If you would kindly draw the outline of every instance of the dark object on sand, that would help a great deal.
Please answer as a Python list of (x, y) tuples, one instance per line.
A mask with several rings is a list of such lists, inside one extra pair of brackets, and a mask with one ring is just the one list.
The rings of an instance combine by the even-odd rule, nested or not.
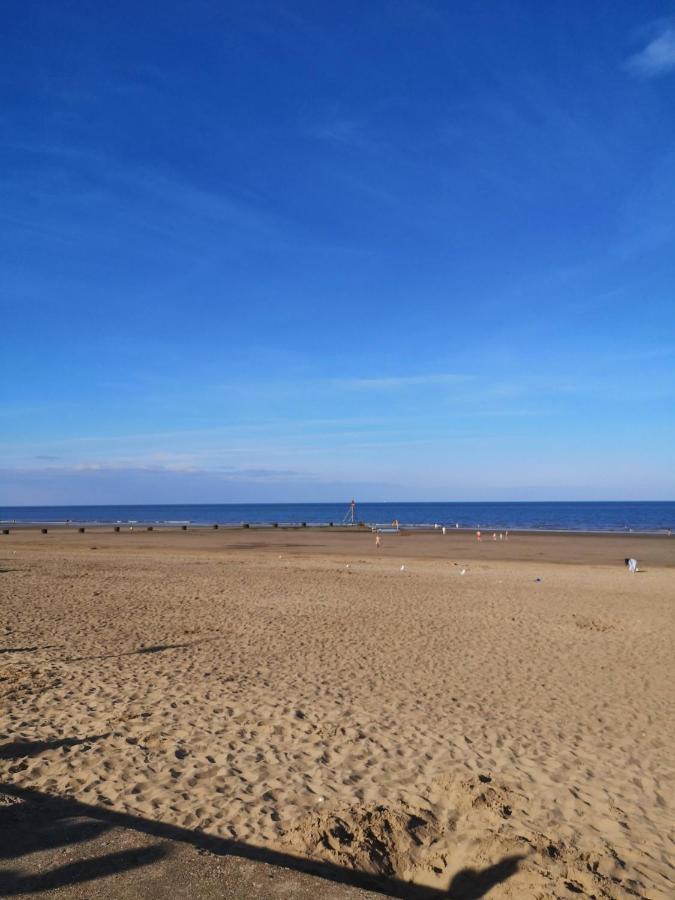
[(5, 535), (9, 535), (10, 531), (9, 529), (3, 529), (3, 532), (1, 532)]
[(212, 528), (216, 530), (220, 527), (219, 526), (218, 524), (213, 524)]
[(182, 525), (181, 528), (183, 531), (187, 531), (187, 525)]
[(147, 531), (154, 531), (153, 526), (148, 526), (147, 529)]
[(114, 526), (114, 531), (117, 533), (121, 532), (120, 531), (120, 526)]
[(85, 533), (85, 528), (83, 527), (79, 527), (78, 529), (79, 533)]
[(42, 534), (46, 534), (48, 533), (48, 529), (46, 528), (42, 528), (41, 531)]

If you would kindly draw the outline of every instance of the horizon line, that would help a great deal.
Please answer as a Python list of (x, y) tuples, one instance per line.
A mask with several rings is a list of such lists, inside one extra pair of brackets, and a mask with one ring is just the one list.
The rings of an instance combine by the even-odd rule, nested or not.
[[(255, 501), (171, 502), (153, 502), (139, 501), (108, 503), (104, 502), (94, 503), (34, 503), (30, 504), (16, 503), (0, 504), (0, 510), (7, 508), (27, 509), (44, 507), (49, 508), (60, 508), (79, 507), (83, 508), (143, 506), (163, 507), (188, 506), (196, 507), (203, 506), (273, 506), (284, 505), (293, 506), (330, 505), (349, 506), (352, 501), (342, 500), (310, 501), (296, 501), (281, 500), (277, 501)], [(583, 499), (547, 500), (396, 500), (357, 500), (355, 505), (388, 505), (392, 504), (407, 505), (464, 504), (507, 504), (520, 503), (524, 504), (607, 503), (675, 503), (674, 499), (597, 499), (593, 500)]]

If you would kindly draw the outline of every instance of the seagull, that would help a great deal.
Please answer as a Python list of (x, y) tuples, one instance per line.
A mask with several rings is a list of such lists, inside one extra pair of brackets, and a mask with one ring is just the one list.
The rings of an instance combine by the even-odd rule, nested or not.
[(400, 566), (400, 571), (404, 571), (406, 570), (406, 566), (404, 564)]

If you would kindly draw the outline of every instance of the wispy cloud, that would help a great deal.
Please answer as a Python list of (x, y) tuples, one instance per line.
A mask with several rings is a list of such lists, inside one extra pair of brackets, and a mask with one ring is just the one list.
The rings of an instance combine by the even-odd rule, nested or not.
[(24, 469), (23, 473), (48, 471), (59, 474), (100, 473), (104, 475), (178, 474), (237, 481), (242, 480), (279, 480), (312, 479), (317, 477), (311, 472), (265, 467), (246, 467), (224, 466), (205, 468), (197, 465), (186, 463), (149, 464), (136, 463), (131, 465), (124, 463), (106, 462), (90, 462), (48, 469)]
[[(70, 209), (81, 211), (86, 203), (108, 204), (111, 213), (115, 211), (128, 217), (128, 206), (134, 204), (134, 219), (138, 226), (167, 238), (181, 234), (176, 222), (192, 221), (215, 226), (229, 226), (269, 238), (280, 235), (289, 224), (264, 207), (260, 198), (207, 189), (164, 172), (159, 169), (120, 163), (116, 159), (94, 149), (66, 144), (46, 144), (37, 142), (18, 144), (2, 143), (2, 149), (13, 149), (22, 153), (24, 158), (42, 160), (43, 168), (37, 171), (29, 166), (20, 174), (16, 173), (0, 182), (2, 193), (20, 190), (30, 199), (40, 199), (47, 193), (51, 202), (68, 200)], [(84, 185), (64, 196), (63, 175), (76, 167)], [(146, 215), (139, 216), (139, 208), (145, 209)], [(39, 224), (45, 228), (44, 217)], [(169, 212), (168, 220), (162, 221)]]
[(332, 118), (319, 124), (315, 124), (305, 129), (305, 134), (309, 137), (322, 141), (360, 147), (366, 146), (370, 143), (365, 138), (362, 126), (354, 120), (345, 118)]
[(309, 120), (305, 119), (299, 122), (300, 133), (306, 138), (345, 149), (378, 152), (383, 150), (387, 145), (378, 135), (370, 116), (353, 115), (353, 111), (345, 112), (339, 109), (333, 108), (325, 110), (320, 114)]
[(321, 479), (314, 471), (266, 466), (203, 466), (186, 463), (170, 463), (166, 464), (135, 462), (128, 463), (106, 460), (98, 462), (85, 462), (68, 465), (56, 465), (12, 467), (0, 468), (0, 479), (34, 479), (58, 482), (68, 478), (74, 482), (91, 478), (117, 481), (121, 484), (130, 479), (163, 479), (180, 478), (196, 481), (208, 480), (214, 484), (223, 483), (260, 483), (268, 482), (281, 483), (302, 481), (309, 483)]
[(120, 503), (163, 503), (168, 496), (178, 503), (315, 501), (319, 496), (329, 499), (351, 496), (358, 487), (362, 496), (366, 493), (381, 497), (383, 492), (400, 491), (400, 486), (385, 483), (381, 480), (366, 482), (329, 475), (322, 476), (314, 472), (262, 467), (226, 468), (222, 470), (196, 469), (183, 470), (158, 466), (122, 466), (100, 464), (91, 466), (30, 468), (16, 469), (0, 468), (0, 487), (5, 505)]
[(625, 68), (636, 77), (647, 79), (664, 75), (675, 69), (675, 27), (669, 26), (657, 36), (640, 52), (630, 57), (625, 64)]
[(439, 385), (458, 384), (468, 381), (472, 376), (463, 374), (445, 373), (435, 373), (433, 374), (364, 378), (356, 378), (336, 379), (334, 383), (341, 388), (360, 390), (384, 390), (427, 385)]
[[(339, 243), (308, 229), (301, 220), (288, 215), (254, 185), (227, 185), (211, 183), (206, 179), (182, 176), (161, 165), (145, 165), (127, 162), (99, 150), (77, 145), (43, 143), (39, 141), (8, 142), (0, 140), (0, 151), (12, 151), (23, 164), (0, 180), (0, 196), (5, 207), (26, 210), (20, 217), (1, 211), (0, 222), (48, 239), (69, 244), (109, 242), (111, 234), (134, 234), (150, 242), (149, 246), (164, 248), (167, 242), (194, 262), (205, 264), (214, 258), (222, 259), (224, 235), (229, 234), (252, 247), (263, 246), (286, 252), (305, 252), (309, 246), (327, 253), (362, 253), (363, 248)], [(347, 125), (335, 125), (334, 139), (349, 142)], [(72, 186), (64, 190), (70, 179), (74, 180)], [(327, 125), (326, 140), (332, 126)], [(356, 130), (351, 138), (358, 140)]]

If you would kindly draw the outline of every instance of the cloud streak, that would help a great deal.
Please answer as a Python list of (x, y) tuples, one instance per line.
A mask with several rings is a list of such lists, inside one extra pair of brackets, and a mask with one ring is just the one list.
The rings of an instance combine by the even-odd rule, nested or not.
[(217, 470), (134, 465), (126, 467), (103, 465), (14, 469), (0, 468), (0, 490), (3, 496), (3, 507), (18, 505), (59, 505), (135, 503), (166, 503), (169, 496), (172, 502), (185, 503), (272, 502), (313, 501), (320, 497), (329, 498), (350, 497), (359, 486), (362, 494), (396, 490), (396, 486), (387, 485), (381, 481), (364, 482), (319, 475), (311, 471), (247, 467)]
[[(122, 462), (108, 461), (104, 462), (84, 462), (71, 465), (27, 468), (19, 469), (2, 469), (3, 474), (11, 473), (26, 476), (57, 475), (73, 475), (98, 473), (104, 476), (159, 474), (176, 474), (212, 477), (223, 480), (278, 480), (313, 479), (317, 476), (310, 472), (263, 467), (249, 467), (219, 466), (215, 468), (205, 468), (191, 463), (139, 463), (129, 464)], [(45, 459), (56, 459), (51, 457), (41, 457)]]
[(626, 62), (625, 66), (628, 71), (636, 77), (643, 79), (649, 79), (667, 74), (675, 69), (675, 28), (668, 27), (648, 44), (642, 51), (630, 57)]
[(449, 373), (437, 373), (433, 374), (366, 378), (354, 378), (338, 379), (334, 382), (337, 387), (358, 390), (384, 390), (427, 385), (443, 385), (463, 383), (471, 379), (470, 375)]

